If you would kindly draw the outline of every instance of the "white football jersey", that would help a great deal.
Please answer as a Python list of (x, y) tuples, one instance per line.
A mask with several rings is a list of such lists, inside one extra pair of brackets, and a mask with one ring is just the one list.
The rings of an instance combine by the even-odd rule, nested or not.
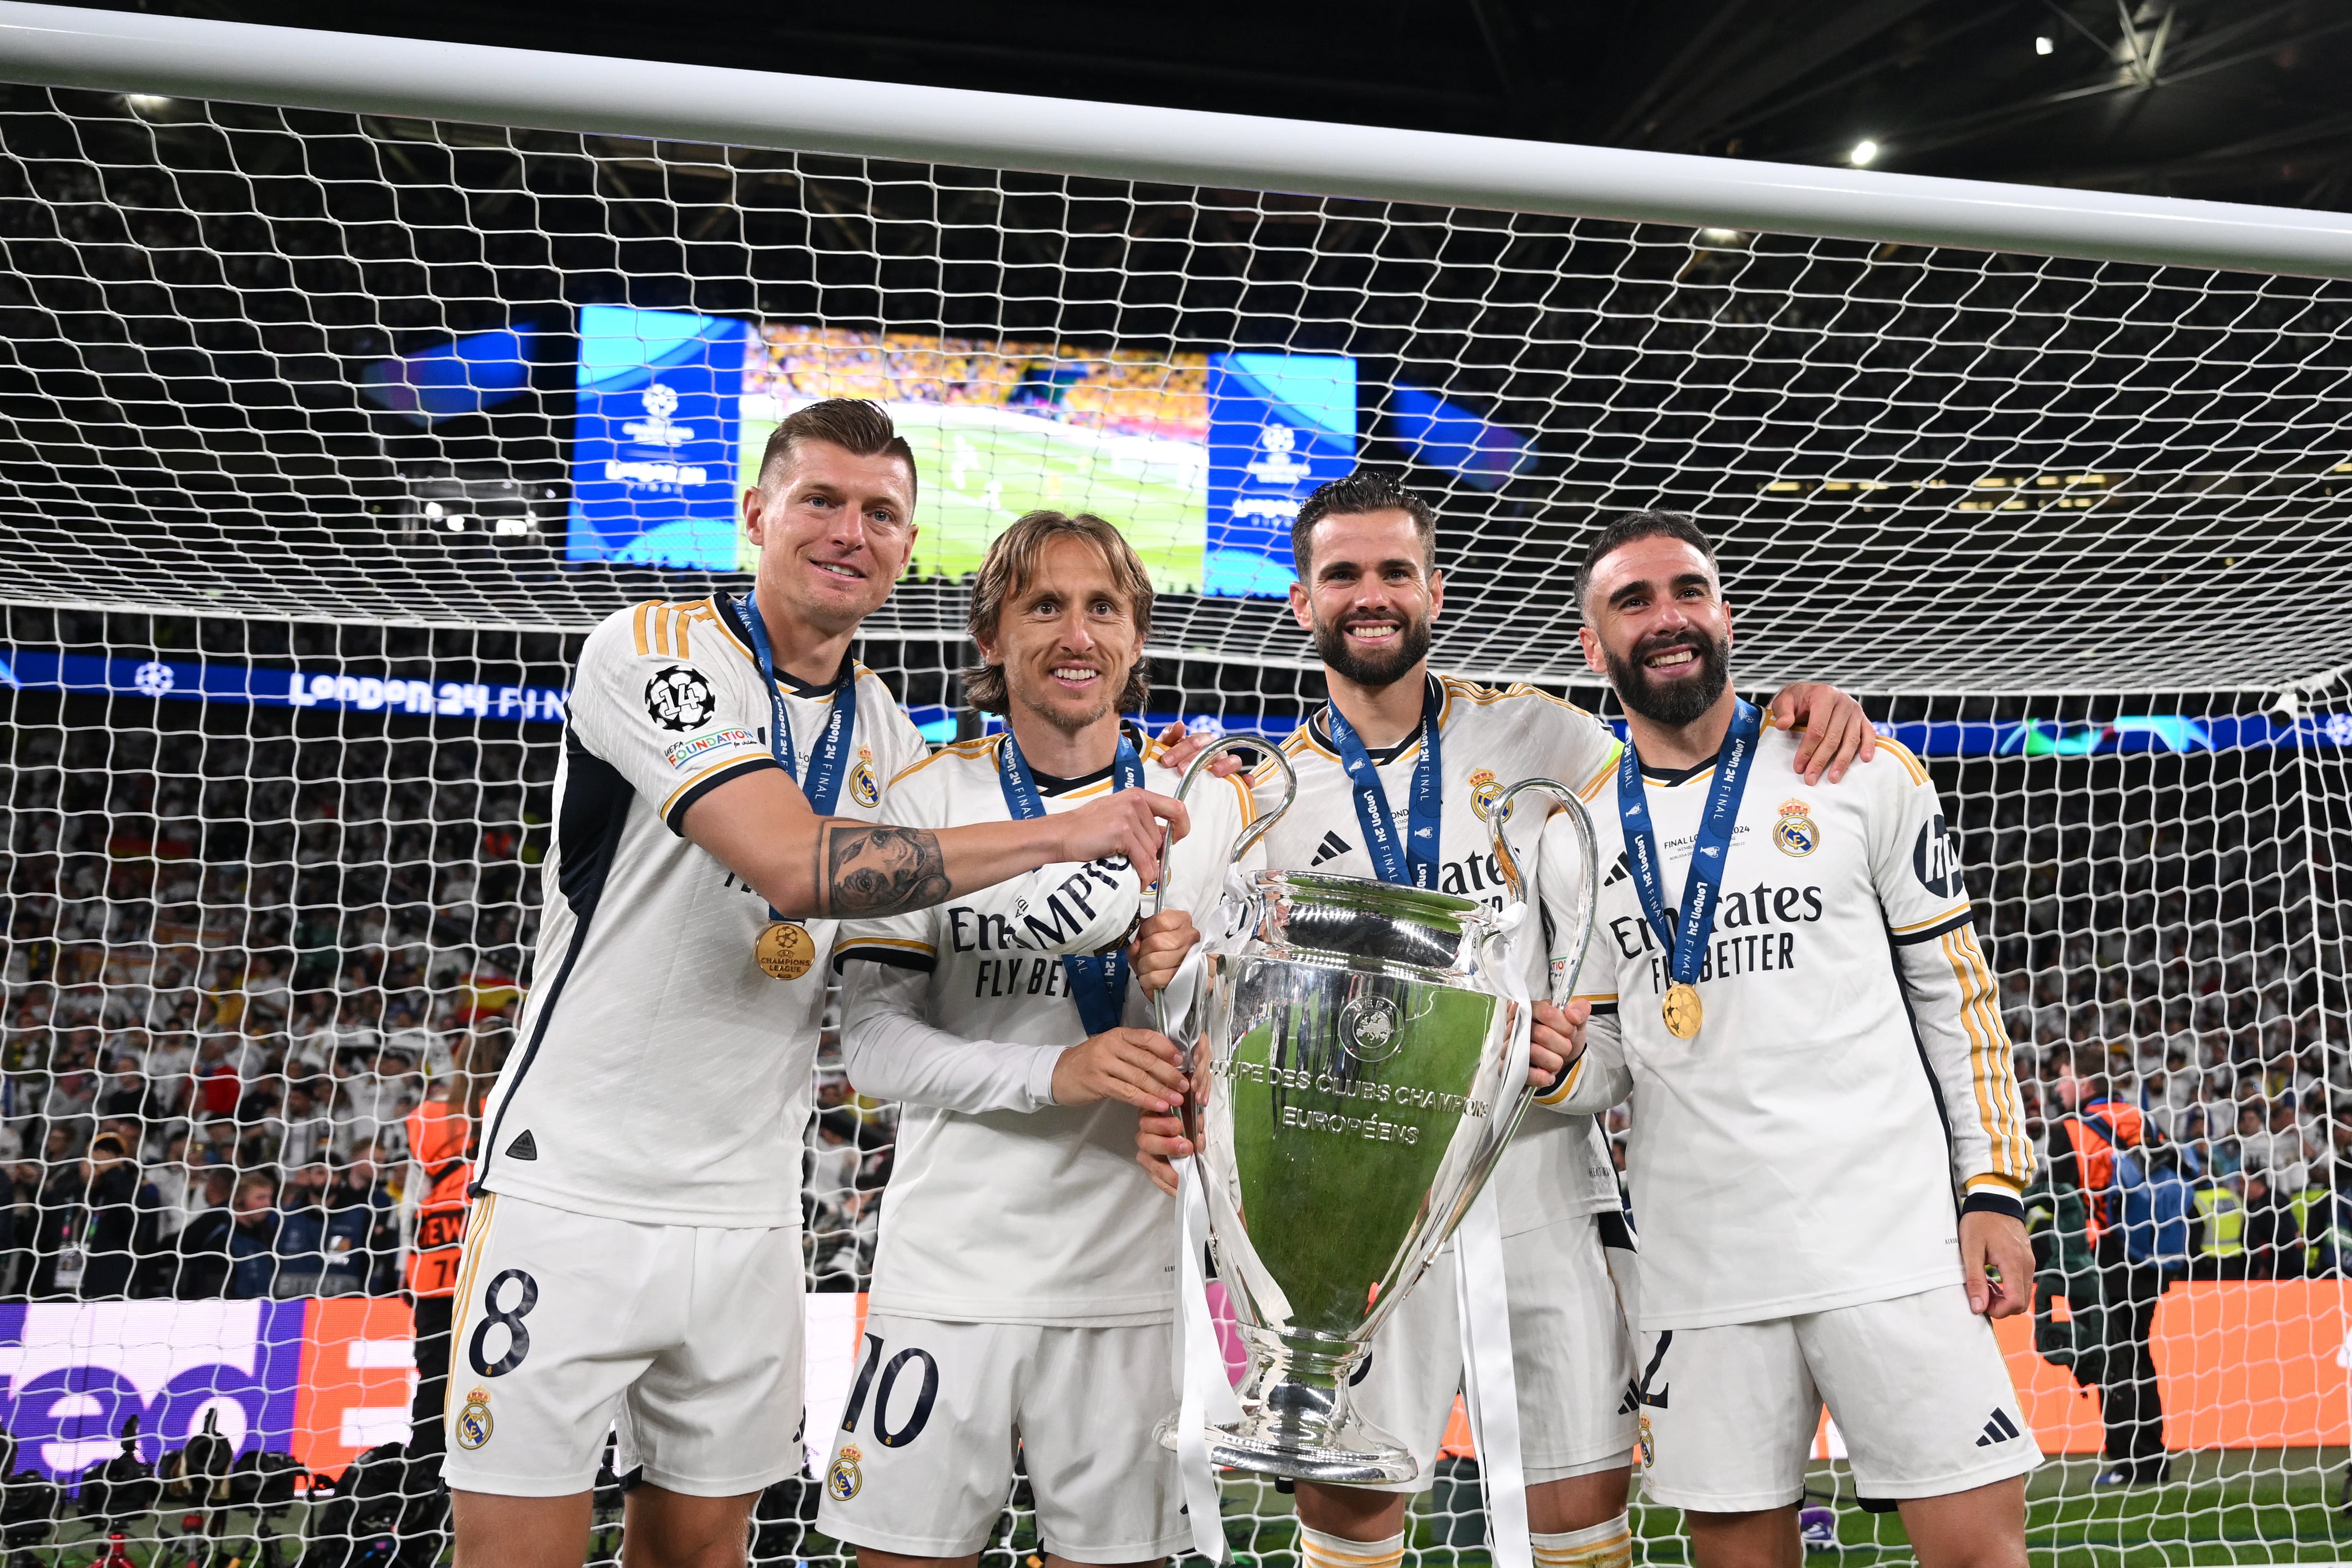
[[(1443, 769), (1438, 890), (1481, 900), (1499, 911), (1508, 899), (1491, 847), (1486, 808), (1507, 787), (1528, 777), (1547, 777), (1579, 790), (1608, 765), (1616, 740), (1603, 721), (1570, 703), (1522, 685), (1498, 690), (1448, 677), (1441, 681), (1440, 750)], [(1620, 1201), (1612, 1163), (1592, 1118), (1529, 1111), (1494, 1175), (1505, 1234), (1519, 1234), (1574, 1215), (1617, 1208)], [(1265, 840), (1268, 866), (1372, 879), (1378, 873), (1365, 847), (1350, 784), (1329, 734), (1326, 715), (1319, 712), (1281, 747), (1298, 776), (1298, 796)], [(1370, 753), (1382, 782), (1397, 831), (1408, 832), (1410, 796), (1420, 750), (1418, 732), (1401, 745)], [(1531, 927), (1518, 947), (1529, 994), (1541, 1000), (1549, 993), (1546, 934)], [(1537, 796), (1534, 809), (1515, 814), (1528, 825), (1512, 831), (1523, 874), (1532, 869), (1539, 884), (1546, 877), (1533, 850), (1546, 797)], [(1256, 805), (1262, 815), (1281, 803), (1280, 773), (1269, 768), (1258, 774)]]
[[(1174, 1206), (1136, 1163), (1137, 1110), (1116, 1100), (1070, 1108), (1051, 1103), (1051, 1063), (1087, 1037), (1057, 952), (1094, 911), (1034, 903), (1024, 912), (992, 891), (890, 919), (845, 922), (835, 952), (844, 975), (845, 1046), (861, 1091), (907, 1100), (883, 1212), (870, 1296), (874, 1312), (961, 1321), (1107, 1326), (1169, 1321), (1174, 1306)], [(882, 819), (923, 827), (1011, 819), (1000, 780), (1001, 735), (954, 743), (893, 780)], [(1192, 829), (1170, 858), (1166, 906), (1206, 918), (1218, 900), (1234, 840), (1251, 819), (1250, 796), (1242, 780), (1202, 778), (1189, 798)], [(1035, 777), (1045, 811), (1055, 814), (1099, 798), (1113, 787), (1108, 770), (1080, 781)], [(890, 1013), (920, 1020), (932, 1047), (873, 1044), (869, 1033)], [(1149, 1002), (1130, 979), (1123, 1023), (1155, 1027)], [(1135, 879), (1121, 861), (1097, 864), (1108, 896)]]
[[(776, 763), (769, 742), (772, 710), (734, 601), (707, 599), (687, 603), (649, 602), (605, 619), (585, 642), (576, 672), (554, 798), (555, 837), (542, 868), (543, 918), (516, 1048), (486, 1106), (480, 1186), (563, 1209), (646, 1223), (740, 1226), (798, 1226), (802, 1145), (834, 921), (805, 921), (817, 948), (809, 970), (794, 980), (772, 979), (755, 963), (755, 943), (769, 917), (766, 902), (681, 833), (686, 809), (718, 784)], [(925, 743), (878, 677), (855, 666), (858, 710), (835, 815), (872, 821), (881, 802), (880, 784), (924, 755)], [(809, 689), (780, 675), (799, 765), (828, 720), (836, 687)]]
[[(1895, 1298), (1961, 1280), (1956, 1223), (1963, 1200), (2012, 1211), (2034, 1163), (1995, 986), (1976, 940), (1953, 837), (1926, 768), (1893, 741), (1836, 784), (1791, 782), (1795, 733), (1763, 731), (1735, 822), (1698, 991), (1704, 1023), (1686, 1042), (1664, 1027), (1667, 951), (1646, 920), (1626, 866), (1613, 769), (1585, 792), (1602, 844), (1598, 934), (1579, 994), (1595, 1005), (1587, 1050), (1551, 1098), (1563, 1108), (1598, 1110), (1632, 1094), (1629, 1181), (1642, 1243), (1642, 1327), (1646, 1331), (1758, 1321)], [(1685, 890), (1695, 836), (1716, 773), (1712, 766), (1650, 776), (1646, 787), (1670, 914)]]

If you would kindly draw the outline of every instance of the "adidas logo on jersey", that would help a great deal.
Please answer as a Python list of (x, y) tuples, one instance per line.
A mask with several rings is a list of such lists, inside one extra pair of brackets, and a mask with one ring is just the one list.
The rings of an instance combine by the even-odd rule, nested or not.
[(1352, 847), (1335, 831), (1327, 831), (1310, 861), (1310, 866), (1318, 866), (1349, 852)]
[(2016, 1438), (2021, 1435), (2021, 1430), (2005, 1411), (1996, 1408), (1974, 1445), (1979, 1447), (1992, 1446)]
[(1621, 849), (1610, 869), (1602, 879), (1601, 887), (1606, 888), (1630, 877), (1630, 868), (1624, 852)]
[(537, 1157), (535, 1141), (530, 1131), (526, 1130), (511, 1142), (505, 1152), (509, 1158), (523, 1161), (534, 1161)]

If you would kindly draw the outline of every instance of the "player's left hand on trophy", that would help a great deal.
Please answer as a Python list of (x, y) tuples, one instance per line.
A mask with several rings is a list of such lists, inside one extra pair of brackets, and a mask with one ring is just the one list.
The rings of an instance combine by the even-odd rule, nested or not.
[(1529, 1083), (1538, 1089), (1548, 1089), (1558, 1083), (1560, 1076), (1583, 1052), (1591, 1003), (1573, 998), (1562, 1007), (1544, 1001), (1534, 1005), (1530, 1043)]
[(1875, 752), (1878, 734), (1856, 699), (1830, 684), (1801, 682), (1784, 687), (1769, 703), (1768, 717), (1773, 727), (1780, 729), (1803, 728), (1793, 764), (1809, 784), (1818, 784), (1825, 774), (1832, 783), (1841, 782), (1853, 761), (1870, 762)]
[[(1158, 759), (1160, 766), (1181, 773), (1199, 753), (1218, 738), (1214, 731), (1189, 731), (1181, 721), (1171, 721), (1156, 738), (1165, 749)], [(1228, 752), (1208, 765), (1211, 776), (1224, 777), (1243, 771), (1244, 763), (1238, 755)]]
[(1995, 1320), (2028, 1310), (2035, 1264), (2024, 1221), (2004, 1213), (1979, 1210), (1960, 1215), (1958, 1236), (1964, 1270), (1964, 1281), (1971, 1311)]
[(1064, 1051), (1054, 1066), (1051, 1083), (1054, 1102), (1060, 1106), (1087, 1105), (1107, 1100), (1118, 1100), (1147, 1113), (1174, 1110), (1187, 1087), (1181, 1052), (1166, 1036), (1149, 1029), (1120, 1026), (1101, 1032)]
[(1166, 909), (1140, 921), (1129, 952), (1133, 976), (1146, 994), (1155, 994), (1167, 987), (1200, 935), (1188, 911)]

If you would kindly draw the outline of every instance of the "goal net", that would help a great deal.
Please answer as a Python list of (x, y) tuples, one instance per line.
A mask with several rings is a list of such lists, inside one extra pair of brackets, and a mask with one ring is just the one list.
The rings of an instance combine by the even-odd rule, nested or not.
[[(2102, 1489), (2100, 1395), (2076, 1382), (2066, 1309), (2001, 1325), (2012, 1374), (2050, 1461), (2029, 1483), (2036, 1562), (2295, 1563), (2342, 1559), (2352, 1430), (2352, 1066), (2345, 923), (2352, 849), (2352, 285), (2294, 278), (1047, 174), (23, 86), (0, 89), (0, 650), (8, 868), (0, 1232), (0, 1542), (92, 1551), (110, 1529), (173, 1565), (222, 1539), (315, 1561), (434, 1561), (446, 1518), (411, 1459), (411, 1310), (399, 1293), (421, 1194), (404, 1120), (471, 1049), (495, 1053), (528, 985), (566, 683), (586, 628), (625, 604), (744, 587), (733, 496), (767, 429), (799, 400), (845, 393), (887, 400), (922, 458), (917, 559), (861, 646), (932, 739), (956, 735), (966, 580), (992, 534), (1031, 506), (1096, 510), (1129, 528), (1161, 589), (1150, 719), (1285, 731), (1322, 700), (1307, 647), (1285, 610), (1287, 518), (1305, 488), (1360, 460), (1391, 464), (1439, 501), (1447, 588), (1438, 665), (1604, 702), (1576, 655), (1570, 568), (1596, 517), (1660, 502), (1695, 510), (1721, 540), (1747, 675), (1836, 679), (1927, 762), (1952, 808), (2037, 1130), (2054, 1052), (2094, 1046), (2179, 1148), (2196, 1195), (2184, 1264), (2150, 1331), (2170, 1469), (2161, 1484)], [(811, 1444), (821, 1456), (845, 1391), (892, 1151), (894, 1108), (857, 1098), (827, 1040), (807, 1134)], [(1838, 1434), (1823, 1426), (1808, 1522), (1852, 1563), (1906, 1558), (1897, 1522), (1859, 1510)], [(1477, 1463), (1462, 1442), (1413, 1515), (1414, 1560), (1485, 1560)], [(826, 1563), (814, 1468), (761, 1500), (755, 1559)], [(1291, 1498), (1235, 1474), (1223, 1495), (1236, 1552), (1291, 1561)], [(1641, 1560), (1687, 1561), (1677, 1516), (1636, 1489)], [(1034, 1565), (1043, 1551), (1017, 1487), (990, 1560)], [(596, 1550), (615, 1552), (619, 1485), (605, 1478)]]

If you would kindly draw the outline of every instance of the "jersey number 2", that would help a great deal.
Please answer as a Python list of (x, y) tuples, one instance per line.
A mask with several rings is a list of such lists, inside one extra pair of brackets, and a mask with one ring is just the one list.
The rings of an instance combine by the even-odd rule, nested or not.
[[(497, 1275), (489, 1283), (483, 1299), (484, 1316), (467, 1346), (469, 1363), (478, 1375), (497, 1378), (520, 1366), (530, 1348), (530, 1336), (522, 1321), (536, 1306), (539, 1291), (534, 1278), (520, 1268), (509, 1268)], [(487, 1358), (488, 1334), (493, 1325), (505, 1327), (510, 1339), (504, 1355), (494, 1363)], [(501, 1310), (498, 1304), (500, 1290), (510, 1282), (520, 1282), (520, 1297), (511, 1308)]]
[[(932, 1413), (940, 1381), (939, 1366), (929, 1352), (915, 1347), (903, 1350), (882, 1365), (884, 1345), (880, 1336), (868, 1333), (868, 1349), (847, 1402), (842, 1430), (855, 1432), (870, 1392), (874, 1399), (874, 1436), (883, 1447), (905, 1447), (919, 1436)], [(893, 1432), (887, 1425), (887, 1413), (898, 1379), (909, 1362), (920, 1360), (923, 1378), (913, 1409), (904, 1426)], [(879, 1381), (876, 1387), (877, 1365), (880, 1369)]]

